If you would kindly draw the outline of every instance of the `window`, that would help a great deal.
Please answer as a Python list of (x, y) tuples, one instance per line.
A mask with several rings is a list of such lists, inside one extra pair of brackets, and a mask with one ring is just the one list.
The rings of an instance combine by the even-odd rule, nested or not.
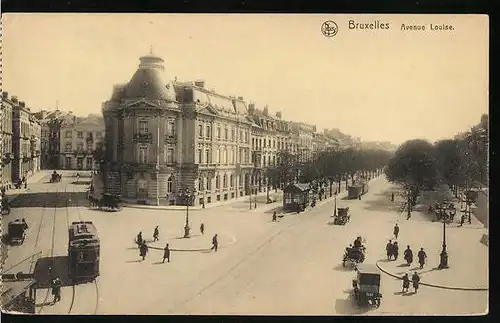
[(201, 137), (199, 138), (203, 137), (203, 124), (199, 124), (198, 129), (198, 137)]
[(218, 163), (219, 165), (220, 161), (220, 150), (219, 147), (216, 151), (216, 163)]
[(235, 128), (231, 129), (231, 141), (235, 141), (235, 129), (233, 129)]
[(206, 184), (206, 190), (210, 190), (211, 188), (211, 179), (207, 179)]
[(223, 163), (226, 164), (227, 164), (227, 150), (225, 147), (222, 152), (223, 152)]
[(228, 175), (224, 174), (223, 179), (223, 187), (226, 188), (227, 186), (227, 176)]
[(169, 121), (167, 124), (166, 134), (168, 138), (174, 138), (175, 136), (175, 122), (173, 121)]
[(205, 158), (206, 157), (205, 159), (206, 163), (211, 163), (210, 149), (206, 149), (206, 154)]
[(273, 165), (276, 165), (276, 156), (273, 156)]
[(167, 191), (168, 193), (172, 193), (173, 189), (173, 180), (172, 176), (170, 176), (167, 181)]
[(83, 132), (79, 131), (77, 133), (77, 138), (81, 139), (82, 137), (83, 139)]
[(248, 131), (244, 131), (246, 132), (243, 134), (245, 134), (245, 138), (244, 142), (246, 143), (250, 142), (249, 141)]
[(273, 148), (276, 148), (276, 142), (277, 141), (273, 140)]
[(266, 141), (264, 138), (263, 143), (263, 147), (266, 148)]
[(202, 150), (200, 147), (198, 150), (198, 163), (200, 163), (201, 164), (203, 159), (203, 155)]
[(147, 134), (148, 132), (148, 122), (146, 121), (139, 121), (139, 133), (142, 134)]
[(230, 175), (230, 187), (233, 188), (234, 186), (234, 176), (232, 175)]
[(198, 183), (198, 191), (202, 191), (204, 187), (204, 182), (203, 178), (199, 178)]
[(68, 138), (72, 138), (72, 131), (66, 131), (65, 133), (65, 137)]
[(205, 137), (209, 139), (210, 137), (211, 139), (211, 126), (209, 125), (207, 125), (205, 131), (206, 129)]
[(221, 129), (219, 125), (217, 128), (217, 139), (220, 139), (221, 137)]
[(215, 182), (216, 186), (216, 189), (219, 189), (220, 187), (220, 178), (218, 174), (216, 177), (216, 184)]
[(271, 139), (268, 139), (268, 147), (271, 148)]
[(233, 151), (231, 147), (228, 151), (228, 163), (232, 163), (232, 153)]
[(173, 164), (174, 162), (174, 149), (172, 148), (168, 148), (166, 151), (166, 157), (165, 159), (167, 164)]
[(77, 143), (77, 149), (78, 151), (82, 151), (83, 149), (83, 143)]
[(139, 150), (139, 163), (144, 164), (146, 164), (148, 161), (147, 155), (148, 149), (147, 147), (140, 147)]
[(239, 141), (243, 141), (243, 130), (240, 130), (239, 139)]
[(65, 150), (66, 152), (70, 152), (72, 149), (72, 143), (66, 143), (65, 146)]
[(228, 140), (228, 130), (226, 127), (224, 130), (224, 139), (227, 140)]

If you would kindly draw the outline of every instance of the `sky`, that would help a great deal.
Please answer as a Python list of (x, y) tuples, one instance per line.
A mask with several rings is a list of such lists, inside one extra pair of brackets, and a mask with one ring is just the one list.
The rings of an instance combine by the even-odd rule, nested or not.
[[(488, 17), (483, 15), (289, 15), (225, 14), (210, 15), (118, 14), (4, 14), (2, 47), (3, 75), (3, 90), (17, 96), (35, 111), (57, 108), (80, 115), (100, 113), (102, 103), (110, 98), (114, 84), (128, 82), (138, 67), (139, 57), (148, 54), (152, 46), (154, 54), (164, 59), (166, 78), (184, 81), (199, 79), (205, 80), (206, 87), (226, 95), (243, 96), (247, 102), (255, 102), (257, 109), (267, 105), (271, 112), (281, 111), (284, 119), (315, 124), (319, 128), (338, 128), (343, 132), (367, 141), (389, 141), (398, 145), (408, 139), (420, 138), (432, 141), (449, 137), (466, 130), (479, 122), (481, 114), (488, 112)], [(329, 19), (338, 25), (338, 33), (332, 37), (323, 36), (321, 25)], [(349, 29), (353, 23), (373, 23), (373, 28), (388, 23), (389, 29)], [(401, 30), (402, 25), (424, 25), (426, 30)], [(430, 30), (431, 25), (451, 25), (454, 30)]]

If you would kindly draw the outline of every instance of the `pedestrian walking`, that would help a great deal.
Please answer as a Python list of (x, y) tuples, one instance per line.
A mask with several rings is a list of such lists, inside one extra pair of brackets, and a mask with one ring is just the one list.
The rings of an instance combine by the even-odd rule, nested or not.
[(159, 239), (159, 230), (157, 225), (154, 230), (153, 237), (153, 241), (158, 241)]
[(359, 195), (358, 198), (358, 200), (361, 200), (361, 195)]
[(407, 273), (405, 273), (405, 274), (402, 279), (403, 279), (403, 284), (402, 291), (403, 293), (408, 292), (410, 285), (410, 280)]
[(410, 266), (413, 261), (413, 254), (412, 250), (411, 250), (409, 245), (408, 244), (407, 248), (404, 253), (404, 258), (406, 261), (408, 266)]
[(390, 260), (393, 254), (393, 247), (392, 240), (389, 240), (389, 241), (386, 246), (387, 259)]
[(275, 222), (277, 221), (277, 216), (276, 211), (274, 211), (272, 217), (272, 221)]
[(218, 249), (218, 243), (217, 234), (215, 234), (212, 239), (212, 246), (211, 250), (217, 251)]
[(139, 247), (143, 244), (142, 232), (139, 232), (137, 236), (136, 243), (137, 243)]
[(201, 223), (200, 227), (200, 231), (203, 236), (204, 234), (204, 229), (205, 231), (204, 223)]
[(391, 193), (391, 202), (394, 202), (394, 193)]
[(393, 244), (392, 249), (394, 260), (397, 260), (399, 252), (399, 247), (396, 241)]
[(143, 261), (144, 261), (148, 251), (148, 247), (144, 241), (143, 241), (140, 247), (140, 258), (141, 256)]
[(465, 221), (465, 216), (466, 218), (465, 214), (462, 214), (460, 222), (460, 225), (458, 226), (462, 227)]
[(164, 263), (165, 261), (165, 259), (167, 259), (169, 263), (170, 261), (170, 253), (169, 244), (167, 243), (164, 249), (163, 261), (161, 262)]
[(413, 287), (415, 291), (415, 293), (417, 293), (419, 286), (420, 278), (416, 271), (415, 271), (412, 277)]
[(422, 269), (425, 263), (427, 256), (423, 248), (421, 248), (417, 255), (419, 260), (420, 269)]
[(27, 180), (25, 176), (22, 177), (22, 181), (24, 184), (24, 188), (27, 189)]
[(53, 302), (53, 304), (61, 300), (61, 285), (62, 285), (61, 281), (57, 276), (52, 282), (52, 293), (54, 297)]
[(396, 223), (394, 227), (393, 233), (395, 237), (395, 239), (397, 239), (399, 234), (400, 229), (399, 228), (398, 224)]

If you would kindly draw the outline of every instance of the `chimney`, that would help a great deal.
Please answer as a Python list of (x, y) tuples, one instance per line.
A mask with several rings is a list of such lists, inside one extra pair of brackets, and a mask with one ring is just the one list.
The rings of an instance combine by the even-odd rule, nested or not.
[(240, 100), (243, 100), (243, 96), (238, 96), (239, 101)]
[(248, 107), (248, 111), (250, 114), (254, 113), (255, 109), (255, 104), (253, 103), (249, 103)]
[(2, 98), (4, 99), (8, 99), (8, 92), (2, 92)]
[(205, 86), (205, 81), (203, 80), (196, 80), (195, 82), (195, 86), (202, 88), (206, 87)]
[(12, 96), (11, 99), (12, 102), (16, 104), (18, 103), (18, 99), (17, 96)]
[(24, 108), (25, 106), (25, 102), (24, 101), (20, 101), (19, 104), (20, 106)]
[(280, 112), (276, 112), (276, 117), (280, 119), (282, 118), (282, 113)]
[(266, 105), (263, 109), (263, 114), (266, 116), (270, 115), (269, 114), (268, 108)]

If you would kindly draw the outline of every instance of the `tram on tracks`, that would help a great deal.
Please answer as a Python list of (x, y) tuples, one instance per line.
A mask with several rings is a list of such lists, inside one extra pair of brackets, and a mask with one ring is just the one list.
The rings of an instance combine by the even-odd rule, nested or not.
[(69, 278), (75, 281), (91, 281), (99, 276), (100, 243), (97, 231), (95, 227), (91, 221), (79, 221), (77, 222), (72, 222), (69, 228), (68, 259), (68, 270)]

